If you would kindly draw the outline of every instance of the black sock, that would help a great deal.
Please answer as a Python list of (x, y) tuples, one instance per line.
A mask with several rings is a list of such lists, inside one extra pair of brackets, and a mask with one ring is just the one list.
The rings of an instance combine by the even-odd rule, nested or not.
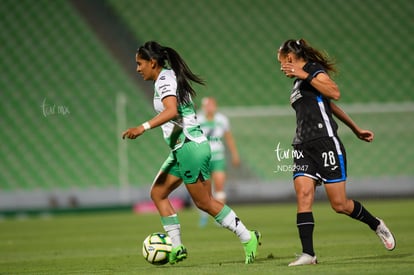
[(313, 256), (315, 255), (313, 247), (313, 236), (314, 224), (314, 220), (312, 212), (308, 212), (304, 213), (297, 213), (297, 225), (301, 242), (302, 246), (302, 252), (310, 255)]
[(368, 225), (371, 229), (375, 231), (379, 224), (379, 220), (369, 213), (359, 202), (354, 200), (354, 208), (351, 214), (349, 215), (354, 219), (356, 219)]

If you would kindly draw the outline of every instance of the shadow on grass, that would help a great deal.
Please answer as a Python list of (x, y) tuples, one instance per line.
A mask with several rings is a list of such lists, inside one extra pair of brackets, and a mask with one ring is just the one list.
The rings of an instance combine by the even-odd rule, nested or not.
[[(413, 253), (391, 253), (393, 254), (385, 255), (380, 255), (372, 256), (374, 255), (367, 256), (363, 256), (344, 258), (341, 259), (341, 264), (345, 264), (366, 263), (368, 262), (373, 263), (381, 262), (396, 263), (408, 263), (412, 264), (414, 263), (413, 259), (414, 255)], [(332, 261), (326, 260), (328, 261), (323, 261), (324, 264), (337, 264), (337, 261)]]

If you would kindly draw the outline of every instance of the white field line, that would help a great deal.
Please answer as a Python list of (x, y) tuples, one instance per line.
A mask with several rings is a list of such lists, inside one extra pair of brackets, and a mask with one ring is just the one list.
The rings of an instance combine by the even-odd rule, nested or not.
[[(219, 112), (221, 112), (229, 117), (257, 117), (280, 116), (293, 116), (295, 113), (291, 106), (282, 106), (272, 105), (270, 106), (248, 106), (226, 107), (221, 107)], [(410, 112), (414, 112), (414, 102), (401, 102), (397, 103), (364, 103), (342, 104), (336, 104), (340, 107), (346, 112), (350, 114), (381, 113), (389, 113)]]

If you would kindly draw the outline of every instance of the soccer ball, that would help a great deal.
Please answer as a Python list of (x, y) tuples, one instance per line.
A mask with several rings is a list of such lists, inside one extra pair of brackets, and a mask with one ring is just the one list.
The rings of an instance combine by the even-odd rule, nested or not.
[(142, 251), (145, 260), (154, 265), (162, 265), (168, 263), (168, 257), (172, 247), (171, 239), (167, 234), (158, 232), (157, 233), (153, 233), (147, 236), (143, 242)]

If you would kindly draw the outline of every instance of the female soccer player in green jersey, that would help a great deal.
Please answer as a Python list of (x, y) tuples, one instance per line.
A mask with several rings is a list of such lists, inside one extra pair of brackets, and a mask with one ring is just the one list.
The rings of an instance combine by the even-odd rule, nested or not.
[(181, 261), (187, 257), (187, 251), (181, 240), (180, 223), (176, 212), (168, 198), (169, 194), (183, 182), (195, 204), (198, 208), (210, 214), (219, 224), (235, 233), (243, 244), (245, 252), (245, 263), (249, 264), (253, 262), (256, 256), (257, 248), (260, 243), (260, 232), (248, 230), (232, 209), (228, 206), (215, 199), (212, 195), (209, 169), (211, 154), (210, 147), (207, 139), (202, 132), (196, 118), (194, 105), (192, 99), (196, 94), (189, 82), (204, 84), (203, 80), (193, 73), (178, 53), (172, 48), (163, 46), (153, 41), (149, 41), (138, 49), (136, 55), (137, 71), (145, 80), (154, 81), (154, 95), (153, 104), (157, 115), (137, 127), (129, 128), (121, 134), (123, 138), (135, 139), (146, 131), (159, 126), (162, 128), (164, 138), (171, 150), (170, 154), (162, 165), (152, 185), (150, 195), (158, 210), (161, 217), (161, 222), (172, 241), (172, 250), (168, 257), (171, 264)]

